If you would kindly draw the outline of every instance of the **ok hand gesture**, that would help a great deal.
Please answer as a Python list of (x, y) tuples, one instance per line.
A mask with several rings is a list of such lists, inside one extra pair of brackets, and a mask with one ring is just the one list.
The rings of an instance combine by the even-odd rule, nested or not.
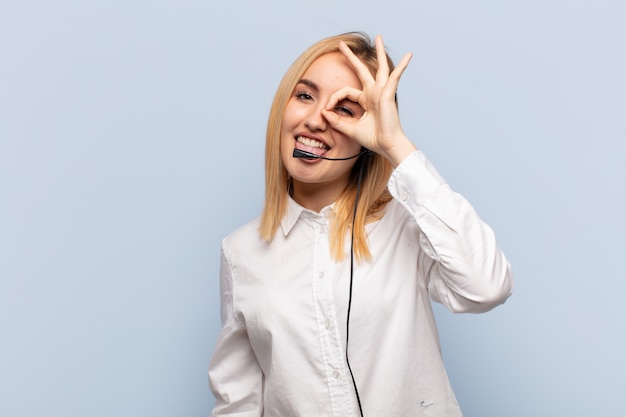
[[(404, 133), (401, 127), (395, 97), (396, 92), (401, 75), (407, 67), (412, 56), (410, 53), (405, 55), (395, 69), (390, 73), (382, 38), (379, 34), (376, 38), (375, 43), (377, 54), (378, 68), (375, 78), (370, 72), (366, 65), (353, 53), (345, 43), (341, 42), (339, 48), (355, 71), (363, 86), (362, 90), (349, 87), (344, 87), (332, 95), (323, 113), (325, 117), (333, 128), (345, 134), (365, 147), (384, 156), (395, 166), (399, 165), (405, 157), (416, 149)], [(346, 99), (358, 103), (364, 110), (364, 114), (358, 119), (348, 118), (331, 110), (340, 102)]]

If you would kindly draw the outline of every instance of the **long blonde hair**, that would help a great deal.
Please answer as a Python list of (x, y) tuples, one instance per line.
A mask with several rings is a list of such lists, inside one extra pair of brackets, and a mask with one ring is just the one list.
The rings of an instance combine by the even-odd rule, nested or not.
[[(343, 41), (374, 75), (378, 68), (376, 49), (367, 35), (357, 32), (351, 32), (321, 40), (313, 45), (297, 58), (288, 70), (280, 83), (274, 98), (269, 117), (266, 135), (265, 162), (265, 201), (259, 231), (262, 238), (267, 241), (272, 240), (286, 211), (289, 192), (292, 185), (288, 173), (281, 160), (280, 143), (282, 120), (286, 106), (297, 84), (310, 65), (320, 56), (339, 51), (339, 42)], [(354, 236), (354, 252), (357, 260), (371, 259), (371, 254), (368, 247), (365, 225), (382, 217), (384, 207), (392, 199), (386, 186), (393, 169), (392, 165), (379, 154), (372, 153), (360, 157), (353, 167), (349, 184), (336, 201), (333, 209), (334, 215), (331, 220), (330, 247), (332, 256), (339, 261), (344, 258), (344, 240), (351, 227), (357, 188), (359, 170), (364, 164), (359, 201), (355, 219)], [(393, 61), (387, 56), (390, 71), (394, 69)]]

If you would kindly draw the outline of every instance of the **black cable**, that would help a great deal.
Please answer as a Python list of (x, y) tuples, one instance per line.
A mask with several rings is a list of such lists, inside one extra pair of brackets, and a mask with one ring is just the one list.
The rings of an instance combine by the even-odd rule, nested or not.
[(354, 235), (355, 221), (357, 212), (357, 208), (360, 195), (363, 170), (366, 161), (362, 161), (359, 171), (353, 216), (352, 222), (351, 235), (350, 264), (349, 300), (348, 303), (346, 329), (346, 347), (345, 351), (346, 355), (346, 361), (352, 380), (356, 396), (361, 417), (363, 417), (363, 411), (359, 394), (354, 376), (349, 362), (348, 353), (350, 315), (352, 299), (353, 280), (354, 260)]
[[(355, 222), (360, 194), (363, 171), (368, 159), (366, 158), (360, 162), (359, 170), (353, 215), (351, 233), (350, 260), (350, 271), (349, 294), (347, 313), (346, 330), (346, 346), (345, 353), (346, 361), (350, 374), (355, 392), (361, 417), (363, 417), (363, 412), (360, 397), (354, 376), (349, 361), (348, 353), (349, 339), (349, 325), (352, 300), (354, 261), (354, 236)], [(344, 158), (328, 158), (314, 154), (309, 152), (294, 148), (292, 157), (296, 158), (313, 159), (324, 159), (333, 161), (343, 161), (370, 154), (372, 152), (364, 148), (359, 154)]]

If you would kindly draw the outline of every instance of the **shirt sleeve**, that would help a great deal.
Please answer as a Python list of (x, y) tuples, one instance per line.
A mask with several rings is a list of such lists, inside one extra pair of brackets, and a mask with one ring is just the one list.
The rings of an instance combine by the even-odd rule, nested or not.
[(260, 417), (263, 412), (263, 375), (249, 340), (245, 324), (236, 316), (234, 302), (233, 270), (222, 246), (220, 274), (221, 308), (222, 331), (219, 336), (209, 367), (209, 384), (216, 401), (211, 417), (223, 416), (238, 417)]
[(510, 265), (497, 245), (492, 229), (482, 221), (468, 201), (459, 194), (454, 192), (420, 151), (415, 151), (406, 158), (394, 171), (388, 183), (389, 190), (395, 199), (403, 205), (418, 225), (420, 253), (418, 261), (419, 272), (427, 281), (431, 299), (444, 305), (453, 312), (467, 312), (478, 313), (487, 311), (504, 302), (512, 293), (513, 283)]

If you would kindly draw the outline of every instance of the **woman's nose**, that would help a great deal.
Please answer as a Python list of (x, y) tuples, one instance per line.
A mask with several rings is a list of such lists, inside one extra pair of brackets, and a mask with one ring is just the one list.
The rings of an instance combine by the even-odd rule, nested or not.
[(328, 123), (322, 114), (322, 106), (316, 106), (312, 106), (311, 111), (307, 115), (305, 121), (305, 125), (309, 130), (314, 131), (323, 131), (327, 129)]

